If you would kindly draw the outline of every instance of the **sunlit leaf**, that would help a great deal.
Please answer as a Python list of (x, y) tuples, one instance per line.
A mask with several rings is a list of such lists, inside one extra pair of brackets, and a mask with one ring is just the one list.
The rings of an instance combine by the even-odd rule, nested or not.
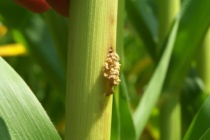
[(134, 122), (136, 130), (137, 136), (137, 138), (139, 138), (144, 128), (152, 110), (154, 107), (158, 99), (161, 92), (162, 88), (165, 78), (171, 55), (173, 49), (177, 31), (179, 23), (179, 19), (177, 18), (170, 35), (164, 53), (161, 58), (160, 62), (157, 67), (153, 76), (148, 85), (140, 102), (135, 112), (134, 117)]
[(8, 140), (12, 139), (17, 140), (31, 140), (29, 139), (38, 140), (59, 140), (60, 138), (54, 127), (43, 108), (34, 95), (25, 83), (9, 65), (1, 58), (0, 59), (0, 115), (0, 139), (4, 140), (4, 139)]

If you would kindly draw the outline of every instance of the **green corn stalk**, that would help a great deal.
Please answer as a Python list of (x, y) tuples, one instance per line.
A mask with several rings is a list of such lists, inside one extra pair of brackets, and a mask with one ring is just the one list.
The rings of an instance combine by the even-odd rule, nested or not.
[(101, 139), (110, 140), (112, 107), (112, 95), (106, 96), (108, 88), (106, 79), (103, 76), (103, 68), (108, 51), (111, 46), (115, 52), (116, 48), (116, 36), (117, 14), (117, 0), (71, 0), (70, 3), (69, 32), (68, 60), (67, 73), (67, 88), (66, 111), (66, 139), (87, 140), (103, 140)]
[[(166, 93), (166, 98), (165, 102), (160, 108), (160, 131), (161, 139), (164, 140), (177, 140), (181, 139), (180, 120), (180, 107), (179, 96), (175, 93)], [(179, 10), (180, 6), (180, 0), (160, 0), (158, 1), (159, 9), (159, 48), (158, 47), (159, 53), (162, 48), (161, 47), (164, 42), (165, 39), (170, 30), (172, 24)], [(180, 91), (175, 91), (178, 92)]]

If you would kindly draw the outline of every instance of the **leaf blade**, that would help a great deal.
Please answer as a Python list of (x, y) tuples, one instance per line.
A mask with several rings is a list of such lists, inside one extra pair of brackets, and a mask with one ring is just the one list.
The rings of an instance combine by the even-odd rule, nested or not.
[[(155, 71), (153, 76), (148, 85), (147, 89), (146, 89), (142, 98), (139, 104), (138, 105), (133, 117), (137, 135), (137, 138), (139, 138), (148, 119), (151, 112), (155, 105), (157, 101), (163, 86), (165, 80), (166, 72), (168, 68), (169, 62), (174, 45), (175, 39), (176, 39), (176, 35), (178, 28), (179, 22), (179, 18), (177, 18), (176, 22), (175, 22), (168, 41), (166, 47), (166, 48), (162, 57), (159, 64), (158, 65), (156, 70)], [(148, 102), (149, 100), (149, 104)]]
[[(54, 127), (43, 108), (34, 95), (25, 83), (9, 65), (1, 58), (0, 59), (0, 96), (1, 96), (0, 100), (0, 118), (3, 125), (0, 126), (1, 128), (5, 128), (5, 125), (8, 129), (8, 132), (12, 140), (13, 139), (19, 139), (23, 140), (28, 139), (32, 139), (36, 140), (45, 139), (59, 140), (60, 138)], [(7, 138), (6, 136), (0, 135), (1, 139)]]

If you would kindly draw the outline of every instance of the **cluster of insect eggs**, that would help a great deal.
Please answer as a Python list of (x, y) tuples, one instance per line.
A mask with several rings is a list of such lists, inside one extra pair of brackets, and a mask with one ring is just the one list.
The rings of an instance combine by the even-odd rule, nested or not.
[(110, 52), (108, 52), (104, 67), (103, 72), (104, 72), (104, 76), (107, 80), (108, 79), (109, 84), (112, 86), (111, 88), (114, 86), (118, 85), (120, 81), (119, 76), (120, 66), (118, 53), (117, 55), (116, 51), (115, 53), (111, 47), (109, 51)]

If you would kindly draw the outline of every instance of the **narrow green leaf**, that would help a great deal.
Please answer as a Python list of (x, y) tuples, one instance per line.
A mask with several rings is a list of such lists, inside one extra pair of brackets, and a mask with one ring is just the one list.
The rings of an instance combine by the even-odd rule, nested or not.
[(11, 140), (11, 137), (9, 133), (8, 129), (4, 120), (0, 117), (0, 138), (3, 139), (7, 140)]
[(136, 137), (134, 124), (131, 111), (129, 104), (128, 92), (125, 80), (123, 73), (121, 76), (120, 93), (119, 104), (120, 120), (120, 140), (136, 140)]
[(25, 83), (9, 65), (1, 58), (0, 59), (0, 115), (0, 140), (8, 140), (12, 139), (17, 140), (59, 140), (60, 138), (53, 125), (41, 105), (36, 98), (32, 92)]
[(149, 12), (149, 6), (144, 2), (146, 1), (136, 1), (126, 0), (126, 4), (125, 5), (128, 16), (128, 17), (132, 23), (138, 34), (139, 35), (140, 35), (148, 51), (153, 59), (155, 59), (157, 54), (156, 53), (157, 49), (156, 51), (157, 32), (157, 21), (152, 13)]
[(210, 136), (210, 127), (204, 134), (201, 138), (198, 139), (200, 140), (209, 140)]
[(171, 56), (172, 51), (174, 46), (175, 38), (176, 40), (176, 35), (178, 28), (179, 22), (179, 18), (177, 18), (172, 29), (167, 43), (166, 48), (159, 63), (155, 72), (151, 79), (145, 92), (134, 114), (134, 123), (136, 128), (137, 138), (139, 138), (144, 128), (149, 117), (151, 112), (155, 105), (161, 92), (162, 88), (165, 78)]
[(180, 26), (178, 31), (177, 38), (175, 44), (175, 46), (169, 68), (166, 81), (167, 81), (166, 86), (164, 86), (171, 90), (178, 89), (182, 86), (182, 85), (189, 69), (191, 64), (190, 62), (191, 62), (200, 46), (200, 44), (204, 38), (205, 35), (210, 25), (210, 15), (209, 17), (210, 9), (210, 1), (208, 0), (204, 0), (201, 2), (197, 0), (185, 0), (183, 5), (182, 3), (182, 9), (180, 22)]
[(188, 130), (184, 137), (184, 140), (198, 140), (202, 135), (203, 139), (205, 134), (205, 137), (210, 135), (209, 129), (210, 127), (210, 95), (206, 100), (205, 102), (200, 109), (194, 118), (189, 128), (188, 129)]
[(120, 124), (119, 119), (120, 121), (119, 116), (119, 104), (117, 100), (118, 100), (116, 96), (114, 95), (113, 101), (112, 114), (111, 130), (111, 140), (120, 140)]

